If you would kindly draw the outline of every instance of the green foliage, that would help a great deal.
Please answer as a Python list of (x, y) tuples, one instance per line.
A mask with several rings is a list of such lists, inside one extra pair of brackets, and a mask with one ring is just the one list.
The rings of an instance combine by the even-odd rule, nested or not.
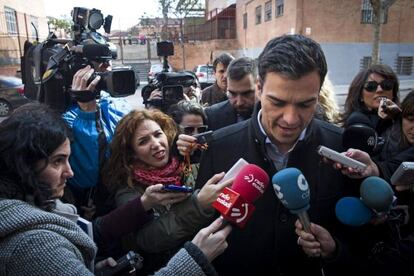
[(72, 31), (71, 30), (73, 23), (70, 19), (64, 18), (60, 19), (56, 18), (49, 17), (51, 18), (48, 18), (48, 25), (52, 26), (56, 29), (61, 29), (66, 30), (64, 31), (68, 33)]

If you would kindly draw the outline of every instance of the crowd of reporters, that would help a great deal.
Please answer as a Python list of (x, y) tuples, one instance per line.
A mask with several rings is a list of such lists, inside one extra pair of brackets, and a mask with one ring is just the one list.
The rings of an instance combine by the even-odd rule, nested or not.
[[(370, 275), (409, 275), (414, 273), (410, 260), (414, 255), (413, 232), (413, 185), (392, 187), (396, 197), (388, 211), (372, 217), (369, 222), (360, 227), (341, 224), (335, 216), (335, 204), (345, 196), (360, 197), (361, 181), (370, 176), (379, 176), (388, 182), (402, 162), (414, 161), (414, 91), (409, 92), (400, 105), (398, 77), (387, 65), (373, 65), (357, 74), (350, 85), (344, 113), (340, 114), (332, 86), (326, 77), (327, 65), (320, 45), (308, 38), (298, 35), (288, 35), (270, 40), (260, 55), (258, 63), (248, 57), (234, 58), (228, 54), (219, 55), (213, 63), (217, 83), (201, 92), (196, 81), (183, 89), (184, 99), (162, 110), (150, 104), (141, 109), (132, 110), (124, 100), (111, 97), (101, 90), (99, 99), (75, 103), (60, 118), (45, 106), (33, 104), (18, 109), (0, 125), (0, 195), (1, 275), (28, 274), (39, 275), (50, 274), (83, 275), (93, 273), (95, 264), (97, 274), (117, 265), (111, 257), (118, 259), (131, 250), (145, 257), (137, 275), (210, 275), (255, 274), (294, 275), (303, 272), (313, 275), (337, 275), (360, 272)], [(269, 176), (290, 167), (300, 168), (310, 185), (309, 229), (281, 204), (281, 196), (268, 187), (262, 198), (257, 200), (255, 213), (244, 230), (226, 225), (211, 206), (225, 187), (230, 187), (231, 181), (219, 181), (240, 157), (264, 169)], [(74, 75), (71, 90), (93, 91), (101, 77), (89, 81), (94, 71), (108, 70), (109, 63), (81, 69)], [(316, 149), (321, 144), (365, 164), (365, 170), (356, 170), (317, 156)], [(93, 222), (93, 241), (67, 218), (77, 221), (76, 208), (81, 216)], [(164, 191), (164, 186), (170, 184), (191, 187), (193, 193)], [(196, 135), (214, 129), (207, 143), (199, 143)], [(154, 89), (149, 96), (150, 101), (162, 97), (162, 89)], [(372, 133), (374, 142), (366, 144), (366, 133)], [(405, 212), (390, 212), (403, 204)], [(395, 214), (408, 218), (396, 220)]]

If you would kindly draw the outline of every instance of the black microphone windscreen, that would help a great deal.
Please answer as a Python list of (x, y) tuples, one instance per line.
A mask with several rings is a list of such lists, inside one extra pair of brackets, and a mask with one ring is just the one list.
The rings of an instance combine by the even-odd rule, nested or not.
[(351, 148), (358, 149), (366, 152), (371, 155), (375, 150), (377, 146), (377, 140), (378, 140), (376, 131), (372, 128), (368, 126), (361, 124), (355, 124), (347, 127), (344, 131), (342, 137), (342, 145), (345, 150)]

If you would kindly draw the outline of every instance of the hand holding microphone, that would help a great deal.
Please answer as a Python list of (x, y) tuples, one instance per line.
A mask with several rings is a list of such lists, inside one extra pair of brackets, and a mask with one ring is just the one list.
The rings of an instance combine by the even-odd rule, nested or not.
[[(296, 232), (299, 236), (298, 243), (303, 249), (308, 256), (317, 257), (321, 256), (324, 257), (329, 256), (334, 253), (336, 246), (335, 242), (327, 230), (320, 226), (315, 224), (311, 224), (307, 212), (310, 206), (310, 192), (308, 183), (300, 170), (296, 168), (286, 168), (276, 173), (272, 179), (273, 186), (277, 196), (282, 203), (292, 214), (296, 214), (300, 220), (296, 222)], [(323, 269), (321, 271), (323, 275)]]
[(310, 225), (310, 232), (304, 231), (303, 225), (298, 219), (295, 224), (295, 231), (298, 236), (298, 243), (309, 257), (323, 257), (323, 258), (332, 256), (336, 249), (336, 245), (335, 241), (331, 235), (326, 229), (319, 225), (312, 223)]
[(233, 184), (231, 188), (225, 187), (219, 195), (212, 205), (215, 209), (219, 211), (223, 218), (227, 221), (241, 228), (245, 226), (255, 209), (252, 203), (265, 192), (269, 182), (269, 178), (266, 172), (257, 166), (252, 164), (246, 164), (240, 171), (234, 179)]
[(207, 182), (201, 189), (197, 195), (197, 199), (200, 205), (203, 209), (211, 208), (211, 205), (216, 199), (224, 188), (231, 185), (233, 179), (230, 179), (221, 183), (217, 183), (224, 177), (224, 173), (219, 173), (221, 174), (216, 174), (210, 179)]

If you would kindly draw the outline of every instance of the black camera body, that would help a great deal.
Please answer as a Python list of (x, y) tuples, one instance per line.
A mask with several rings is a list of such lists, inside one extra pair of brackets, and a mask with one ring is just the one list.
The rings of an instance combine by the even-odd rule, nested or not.
[[(172, 56), (174, 52), (173, 42), (168, 41), (157, 42), (157, 55), (163, 57), (163, 70), (155, 75), (154, 79), (150, 81), (148, 85), (144, 86), (141, 91), (144, 104), (153, 106), (165, 112), (166, 112), (171, 105), (175, 104), (184, 99), (184, 89), (193, 85), (196, 85), (197, 81), (195, 75), (189, 72), (168, 72), (168, 56)], [(162, 93), (161, 99), (149, 99), (151, 94), (155, 89), (159, 89)]]
[(135, 93), (136, 88), (135, 73), (131, 68), (121, 68), (101, 73), (96, 72), (102, 77), (97, 86), (96, 91), (82, 94), (71, 93), (71, 86), (74, 74), (80, 69), (88, 65), (94, 68), (94, 64), (107, 63), (116, 58), (116, 47), (105, 39), (97, 30), (104, 24), (105, 32), (110, 32), (112, 16), (108, 16), (104, 19), (100, 10), (75, 7), (72, 12), (73, 22), (73, 39), (58, 39), (52, 32), (44, 42), (36, 44), (25, 41), (24, 54), (21, 58), (21, 65), (22, 79), (25, 86), (25, 95), (29, 98), (46, 104), (57, 111), (64, 112), (73, 102), (82, 101), (86, 99), (92, 100), (99, 97), (101, 90), (105, 90), (115, 97), (126, 96)]

